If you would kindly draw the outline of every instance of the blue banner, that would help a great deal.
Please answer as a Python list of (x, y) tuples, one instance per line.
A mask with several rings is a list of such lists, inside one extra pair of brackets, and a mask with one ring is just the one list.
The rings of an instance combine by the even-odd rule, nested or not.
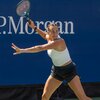
[[(85, 82), (100, 82), (100, 75), (99, 71), (100, 69), (99, 64), (100, 58), (99, 60), (100, 54), (100, 6), (100, 1), (98, 0), (82, 0), (84, 1), (76, 0), (30, 0), (31, 4), (30, 16), (32, 20), (34, 20), (36, 26), (44, 30), (45, 30), (48, 24), (52, 22), (53, 23), (57, 23), (59, 26), (60, 34), (62, 38), (64, 38), (68, 46), (71, 57), (73, 60), (77, 65), (77, 69), (82, 81)], [(38, 84), (45, 83), (45, 82), (48, 77), (49, 76), (52, 64), (51, 60), (48, 56), (46, 51), (30, 54), (23, 54), (14, 56), (13, 54), (14, 50), (11, 47), (11, 43), (14, 43), (20, 47), (23, 48), (29, 47), (46, 43), (46, 41), (44, 40), (36, 33), (32, 29), (28, 27), (27, 22), (23, 17), (19, 17), (16, 13), (16, 4), (21, 0), (11, 0), (10, 2), (6, 0), (1, 0), (0, 3), (0, 85), (5, 85), (26, 84)]]

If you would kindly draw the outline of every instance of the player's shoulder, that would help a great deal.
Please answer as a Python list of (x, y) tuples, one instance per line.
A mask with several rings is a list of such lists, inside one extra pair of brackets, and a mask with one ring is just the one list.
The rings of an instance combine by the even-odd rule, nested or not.
[(56, 41), (62, 42), (66, 41), (64, 39), (60, 37), (60, 39), (59, 37)]

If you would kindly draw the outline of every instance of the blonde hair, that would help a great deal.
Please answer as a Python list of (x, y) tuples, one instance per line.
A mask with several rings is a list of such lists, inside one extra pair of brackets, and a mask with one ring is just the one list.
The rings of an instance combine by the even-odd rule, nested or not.
[(59, 33), (57, 24), (49, 24), (47, 28), (47, 30), (48, 32)]

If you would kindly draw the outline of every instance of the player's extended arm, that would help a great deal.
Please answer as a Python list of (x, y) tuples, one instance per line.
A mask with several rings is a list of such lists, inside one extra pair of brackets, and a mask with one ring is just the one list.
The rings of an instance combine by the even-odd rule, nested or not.
[(55, 48), (55, 47), (61, 43), (60, 41), (62, 40), (55, 40), (57, 41), (53, 41), (46, 44), (34, 46), (29, 48), (22, 49), (18, 47), (14, 44), (12, 42), (12, 47), (15, 51), (14, 55), (24, 53), (35, 53), (46, 50)]

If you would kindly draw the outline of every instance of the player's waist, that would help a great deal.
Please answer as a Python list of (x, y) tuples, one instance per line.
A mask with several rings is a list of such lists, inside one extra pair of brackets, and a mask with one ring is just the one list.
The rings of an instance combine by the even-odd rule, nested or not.
[(63, 67), (68, 65), (73, 62), (71, 61), (73, 60), (70, 60), (65, 63), (66, 64), (61, 65), (61, 67)]

